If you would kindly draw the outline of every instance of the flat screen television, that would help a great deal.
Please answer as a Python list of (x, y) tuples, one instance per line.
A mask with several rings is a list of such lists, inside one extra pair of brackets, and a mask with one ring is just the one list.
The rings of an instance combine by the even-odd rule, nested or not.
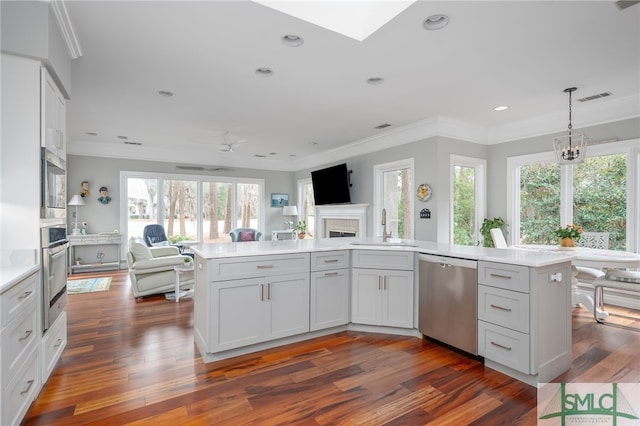
[(338, 204), (351, 203), (349, 188), (349, 174), (346, 163), (311, 172), (313, 190), (314, 192), (314, 199), (315, 205)]

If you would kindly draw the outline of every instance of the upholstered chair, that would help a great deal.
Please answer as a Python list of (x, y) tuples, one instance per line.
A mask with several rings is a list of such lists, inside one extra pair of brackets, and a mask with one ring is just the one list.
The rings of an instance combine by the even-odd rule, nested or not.
[(251, 228), (237, 228), (230, 231), (229, 234), (231, 238), (232, 242), (255, 241), (259, 241), (262, 234), (261, 232), (255, 229)]
[[(191, 257), (180, 254), (178, 248), (173, 246), (159, 247), (148, 247), (143, 239), (139, 237), (132, 237), (129, 241), (127, 260), (133, 293), (136, 298), (148, 295), (174, 291), (176, 279), (175, 267), (188, 265), (194, 261)], [(187, 289), (193, 288), (194, 279), (186, 279), (180, 281), (180, 287)]]

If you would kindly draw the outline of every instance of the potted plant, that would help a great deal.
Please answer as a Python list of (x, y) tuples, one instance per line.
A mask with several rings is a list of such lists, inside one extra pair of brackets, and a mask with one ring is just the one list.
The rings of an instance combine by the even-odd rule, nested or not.
[(565, 227), (559, 227), (555, 232), (556, 236), (560, 238), (560, 247), (575, 247), (575, 241), (579, 240), (583, 231), (582, 226), (571, 224), (569, 224)]
[(302, 220), (304, 221), (299, 221), (296, 226), (296, 230), (299, 238), (304, 239), (306, 235), (307, 231), (307, 225), (306, 221)]
[(483, 237), (483, 247), (493, 247), (493, 240), (491, 236), (491, 229), (500, 228), (505, 234), (507, 223), (500, 217), (494, 217), (493, 219), (485, 218), (480, 228), (480, 232)]

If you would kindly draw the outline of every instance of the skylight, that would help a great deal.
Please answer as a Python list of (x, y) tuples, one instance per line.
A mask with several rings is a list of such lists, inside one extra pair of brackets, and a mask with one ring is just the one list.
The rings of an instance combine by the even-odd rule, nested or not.
[(296, 1), (254, 0), (255, 2), (287, 14), (344, 35), (361, 42), (415, 2), (415, 0), (383, 1), (333, 1), (303, 0)]

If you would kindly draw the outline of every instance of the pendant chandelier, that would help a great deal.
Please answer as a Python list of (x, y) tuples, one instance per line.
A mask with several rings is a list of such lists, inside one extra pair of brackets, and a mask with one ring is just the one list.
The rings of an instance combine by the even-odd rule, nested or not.
[(568, 135), (553, 138), (554, 149), (556, 153), (557, 161), (560, 164), (574, 164), (583, 162), (586, 156), (587, 137), (583, 134), (579, 133), (577, 134), (573, 133), (571, 120), (572, 118), (572, 105), (571, 101), (572, 93), (578, 89), (575, 87), (564, 89), (564, 92), (569, 94), (569, 114)]

